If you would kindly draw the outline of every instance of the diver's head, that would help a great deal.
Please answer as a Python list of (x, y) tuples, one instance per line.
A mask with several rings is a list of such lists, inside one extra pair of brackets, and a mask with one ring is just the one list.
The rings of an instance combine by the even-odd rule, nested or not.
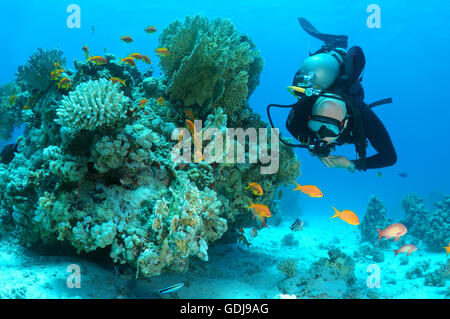
[(307, 58), (303, 62), (298, 75), (295, 80), (296, 81), (295, 85), (302, 87), (308, 87), (312, 86), (320, 90), (330, 87), (339, 75), (340, 73), (340, 65), (334, 56), (330, 54), (326, 53), (318, 53)]
[(348, 115), (346, 105), (344, 101), (328, 97), (319, 97), (315, 103), (312, 110), (312, 115), (308, 122), (308, 126), (315, 134), (319, 140), (325, 141), (329, 144), (333, 143), (339, 136), (346, 127), (348, 122)]

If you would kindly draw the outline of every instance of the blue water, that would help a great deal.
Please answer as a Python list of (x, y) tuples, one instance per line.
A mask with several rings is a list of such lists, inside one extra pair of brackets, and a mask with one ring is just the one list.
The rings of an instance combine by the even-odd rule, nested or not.
[[(381, 29), (367, 28), (366, 21), (369, 14), (365, 10), (372, 1), (335, 1), (329, 0), (307, 1), (230, 0), (220, 1), (121, 1), (75, 0), (81, 8), (81, 29), (68, 29), (66, 7), (74, 1), (37, 1), (3, 2), (0, 12), (0, 26), (4, 36), (0, 59), (1, 67), (0, 84), (12, 81), (17, 70), (37, 48), (61, 47), (68, 62), (67, 66), (73, 69), (73, 59), (83, 59), (82, 46), (87, 45), (92, 53), (103, 54), (104, 49), (121, 57), (131, 52), (145, 52), (153, 62), (158, 60), (152, 48), (157, 46), (159, 33), (150, 36), (142, 31), (147, 25), (155, 25), (160, 31), (177, 18), (183, 20), (186, 15), (203, 14), (209, 18), (224, 17), (231, 19), (238, 31), (248, 34), (261, 52), (265, 62), (259, 85), (251, 97), (249, 105), (267, 121), (266, 107), (269, 103), (290, 104), (296, 101), (286, 90), (302, 60), (321, 46), (321, 42), (305, 33), (298, 24), (297, 16), (306, 17), (321, 32), (349, 35), (349, 46), (356, 45), (363, 47), (366, 59), (363, 83), (367, 102), (391, 96), (394, 103), (377, 107), (375, 111), (388, 130), (398, 155), (398, 161), (394, 166), (360, 173), (350, 174), (345, 170), (327, 168), (318, 160), (303, 150), (295, 150), (301, 161), (302, 174), (297, 182), (318, 185), (326, 196), (322, 202), (302, 196), (286, 214), (296, 215), (301, 209), (303, 214), (330, 215), (330, 205), (364, 213), (370, 195), (374, 194), (382, 197), (390, 216), (400, 218), (404, 215), (400, 204), (403, 196), (413, 191), (426, 198), (433, 192), (450, 194), (450, 172), (448, 168), (450, 132), (448, 127), (450, 118), (449, 83), (450, 66), (448, 54), (450, 47), (450, 3), (446, 1), (402, 1), (376, 0), (381, 9)], [(289, 137), (285, 125), (287, 110), (274, 110), (274, 122)], [(353, 145), (337, 148), (335, 154), (355, 158)], [(119, 41), (120, 36), (134, 34), (134, 42), (129, 44)], [(407, 172), (408, 178), (398, 177), (399, 172)], [(158, 65), (154, 63), (155, 75), (159, 74)], [(377, 171), (382, 171), (382, 178), (377, 177)], [(283, 200), (293, 200), (288, 196)]]

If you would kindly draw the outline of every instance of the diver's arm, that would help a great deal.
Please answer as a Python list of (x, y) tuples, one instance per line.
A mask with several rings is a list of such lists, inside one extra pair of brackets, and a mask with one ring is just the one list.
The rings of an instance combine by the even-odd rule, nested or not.
[[(373, 111), (368, 107), (363, 109), (362, 113), (363, 117), (365, 133), (370, 143), (378, 153), (366, 158), (366, 169), (375, 169), (390, 166), (395, 164), (397, 160), (396, 152), (388, 132), (383, 124)], [(359, 170), (364, 169), (361, 160), (354, 160), (355, 168)]]

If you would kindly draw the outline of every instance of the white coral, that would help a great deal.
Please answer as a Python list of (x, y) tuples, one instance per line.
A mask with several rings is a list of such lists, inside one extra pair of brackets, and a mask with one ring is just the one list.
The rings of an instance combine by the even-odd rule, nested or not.
[(112, 126), (118, 123), (122, 119), (126, 117), (127, 105), (129, 98), (123, 95), (119, 88), (121, 86), (103, 78), (95, 81), (90, 80), (77, 86), (75, 90), (70, 92), (69, 95), (64, 97), (61, 104), (57, 110), (57, 114), (59, 118), (55, 120), (58, 124), (76, 129), (86, 129), (92, 131), (102, 126)]

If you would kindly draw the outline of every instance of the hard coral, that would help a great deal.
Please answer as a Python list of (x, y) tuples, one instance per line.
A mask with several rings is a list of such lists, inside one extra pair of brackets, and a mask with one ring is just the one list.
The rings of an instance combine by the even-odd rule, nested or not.
[(69, 93), (69, 96), (64, 97), (57, 111), (58, 119), (54, 120), (60, 124), (76, 130), (95, 130), (101, 127), (111, 127), (117, 124), (126, 117), (127, 105), (129, 98), (125, 97), (120, 90), (120, 84), (114, 83), (105, 79), (99, 79), (101, 80), (84, 82), (77, 86), (75, 90)]
[(259, 82), (259, 76), (262, 70), (263, 62), (259, 52), (247, 36), (239, 34), (229, 20), (220, 18), (210, 21), (206, 18), (198, 15), (194, 17), (187, 17), (184, 23), (177, 21), (170, 24), (168, 28), (164, 29), (160, 37), (160, 47), (168, 48), (171, 54), (161, 57), (160, 65), (170, 81), (169, 90), (171, 99), (181, 101), (184, 106), (195, 106), (197, 111), (203, 114), (210, 113), (216, 106), (221, 106), (228, 115), (240, 109), (256, 87)]

